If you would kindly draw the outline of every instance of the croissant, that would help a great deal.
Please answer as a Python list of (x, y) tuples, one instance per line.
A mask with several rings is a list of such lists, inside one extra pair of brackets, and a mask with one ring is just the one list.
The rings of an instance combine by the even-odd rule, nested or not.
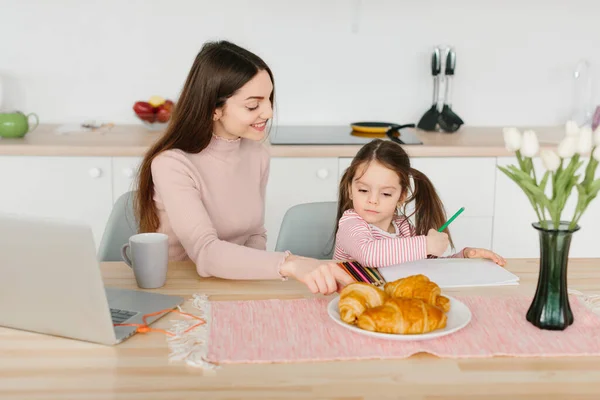
[(449, 299), (441, 295), (441, 290), (436, 283), (430, 281), (428, 277), (422, 274), (418, 274), (396, 280), (385, 284), (384, 289), (387, 294), (392, 297), (398, 297), (415, 298), (420, 299), (431, 305), (441, 308), (444, 312), (448, 312), (450, 308), (450, 303)]
[(341, 320), (350, 324), (354, 324), (359, 316), (368, 308), (374, 307), (382, 305), (388, 296), (383, 290), (371, 284), (360, 282), (356, 282), (346, 286), (340, 293), (340, 297), (338, 306)]
[(357, 326), (362, 329), (376, 332), (394, 334), (422, 334), (446, 327), (447, 317), (445, 313), (440, 309), (427, 303), (420, 299), (412, 298), (388, 298), (383, 305), (368, 309), (358, 317)]

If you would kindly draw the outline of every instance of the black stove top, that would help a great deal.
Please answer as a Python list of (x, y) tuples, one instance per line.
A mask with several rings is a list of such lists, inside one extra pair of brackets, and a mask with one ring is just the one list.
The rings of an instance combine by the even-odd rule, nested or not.
[[(270, 129), (269, 140), (272, 145), (359, 145), (368, 143), (376, 137), (371, 137), (357, 136), (352, 134), (352, 129), (348, 126), (277, 126)], [(399, 138), (401, 144), (412, 145), (420, 145), (422, 144), (412, 128), (401, 129)], [(389, 140), (388, 137), (382, 134), (383, 139)]]

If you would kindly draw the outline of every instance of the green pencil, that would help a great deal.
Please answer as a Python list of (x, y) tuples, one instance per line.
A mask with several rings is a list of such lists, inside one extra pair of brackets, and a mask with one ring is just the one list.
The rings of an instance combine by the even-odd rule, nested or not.
[(465, 209), (464, 207), (461, 207), (443, 226), (438, 229), (438, 232), (441, 232), (445, 230), (453, 220), (461, 214)]

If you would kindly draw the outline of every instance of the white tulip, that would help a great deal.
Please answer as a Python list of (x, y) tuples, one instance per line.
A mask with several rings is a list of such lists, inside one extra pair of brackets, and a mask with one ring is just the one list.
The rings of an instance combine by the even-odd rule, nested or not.
[(506, 149), (511, 152), (520, 150), (522, 143), (522, 136), (518, 129), (514, 128), (504, 128), (503, 133), (505, 144)]
[(565, 126), (567, 136), (577, 136), (579, 133), (579, 129), (578, 124), (574, 121), (570, 120), (572, 121), (568, 121)]
[(554, 172), (557, 170), (560, 164), (561, 160), (557, 154), (554, 151), (550, 150), (542, 150), (540, 154), (544, 167), (549, 171)]
[(537, 136), (535, 132), (531, 130), (526, 130), (523, 134), (521, 150), (521, 154), (526, 157), (533, 157), (538, 154), (539, 148), (539, 144)]
[(598, 126), (594, 134), (594, 142), (595, 146), (600, 146), (600, 126)]
[(562, 159), (571, 158), (575, 153), (577, 148), (578, 142), (577, 137), (572, 136), (568, 136), (563, 139), (559, 145), (557, 150), (559, 157), (564, 158)]
[(596, 147), (593, 153), (593, 157), (596, 161), (600, 162), (600, 146), (599, 146), (597, 147)]
[(586, 126), (580, 129), (577, 148), (577, 152), (582, 155), (588, 155), (592, 149), (593, 143), (593, 132), (589, 126)]

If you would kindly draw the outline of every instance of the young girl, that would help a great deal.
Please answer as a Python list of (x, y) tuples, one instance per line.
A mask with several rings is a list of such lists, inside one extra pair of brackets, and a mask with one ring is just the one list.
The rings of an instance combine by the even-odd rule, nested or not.
[(264, 139), (267, 122), (271, 119), (274, 96), (273, 74), (265, 62), (255, 54), (227, 41), (206, 43), (196, 57), (173, 112), (172, 118), (165, 133), (146, 154), (140, 168), (139, 185), (135, 201), (136, 216), (141, 232), (163, 232), (169, 236), (169, 260), (193, 260), (201, 277), (213, 276), (228, 279), (272, 279), (292, 277), (306, 284), (313, 293), (329, 294), (339, 290), (339, 286), (352, 282), (352, 278), (334, 263), (292, 255), (288, 252), (266, 252), (266, 231), (264, 225), (265, 192), (269, 173), (269, 154), (260, 141)]
[[(382, 267), (432, 257), (441, 257), (452, 242), (448, 229), (443, 232), (436, 231), (447, 221), (442, 203), (432, 184), (426, 176), (416, 169), (411, 168), (409, 157), (402, 147), (394, 142), (377, 139), (364, 146), (357, 154), (341, 179), (339, 194), (335, 253), (334, 258), (340, 260), (354, 260), (368, 267)], [(505, 259), (489, 250), (476, 248), (465, 248), (449, 257), (488, 258), (500, 265), (505, 265)], [(406, 205), (414, 201), (415, 211), (407, 216)], [(415, 219), (415, 227), (408, 219), (414, 215)], [(411, 177), (414, 182), (414, 190), (410, 186)]]

